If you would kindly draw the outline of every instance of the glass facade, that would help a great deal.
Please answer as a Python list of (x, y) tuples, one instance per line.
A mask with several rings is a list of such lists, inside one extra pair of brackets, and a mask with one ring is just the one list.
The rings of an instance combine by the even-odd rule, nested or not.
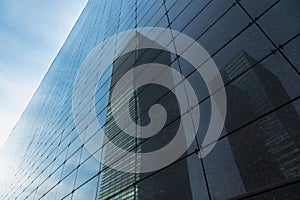
[[(43, 199), (47, 200), (64, 199), (70, 200), (113, 199), (196, 199), (300, 199), (300, 98), (300, 1), (296, 0), (221, 0), (113, 0), (90, 0), (51, 66), (41, 84), (18, 122), (1, 152), (1, 157), (6, 164), (1, 173), (0, 199)], [(76, 128), (72, 108), (73, 88), (79, 69), (93, 49), (107, 39), (120, 32), (139, 27), (158, 27), (169, 28), (186, 34), (202, 45), (214, 60), (222, 76), (227, 97), (227, 112), (224, 129), (211, 152), (204, 158), (199, 157), (199, 151), (210, 147), (201, 145), (207, 131), (211, 116), (210, 95), (203, 79), (192, 65), (185, 59), (170, 52), (154, 49), (136, 50), (119, 57), (107, 68), (96, 87), (94, 98), (98, 121), (105, 131), (105, 135), (118, 146), (131, 152), (151, 152), (165, 145), (173, 138), (180, 123), (180, 109), (175, 95), (166, 88), (158, 85), (150, 85), (140, 88), (129, 84), (118, 98), (121, 106), (125, 102), (128, 91), (134, 89), (136, 94), (130, 99), (130, 116), (138, 124), (144, 126), (149, 123), (147, 111), (151, 105), (160, 104), (165, 108), (168, 114), (166, 125), (160, 133), (148, 139), (139, 139), (126, 135), (117, 125), (112, 115), (111, 100), (111, 90), (125, 73), (139, 65), (150, 62), (165, 64), (178, 71), (188, 80), (197, 95), (201, 116), (195, 140), (185, 153), (176, 161), (161, 169), (147, 173), (128, 173), (119, 171), (102, 164), (92, 154), (101, 155), (102, 161), (117, 156), (118, 151), (101, 144), (93, 154), (85, 148), (84, 144), (92, 140), (88, 127), (80, 134)], [(134, 162), (126, 163), (133, 168), (138, 168), (141, 158), (136, 157)], [(192, 126), (186, 132), (194, 130)], [(82, 133), (84, 140), (79, 137)], [(137, 130), (131, 132), (138, 134)]]

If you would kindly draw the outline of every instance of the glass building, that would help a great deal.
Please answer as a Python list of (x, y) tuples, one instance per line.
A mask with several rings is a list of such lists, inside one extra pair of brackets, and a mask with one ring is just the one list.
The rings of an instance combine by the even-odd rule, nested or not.
[[(300, 199), (300, 26), (300, 2), (296, 0), (219, 0), (90, 0), (85, 8), (26, 109), (22, 115), (1, 151), (1, 158), (4, 163), (0, 179), (0, 199), (88, 200), (95, 199), (138, 199), (142, 200), (189, 199), (201, 200), (212, 199)], [(78, 71), (95, 47), (114, 35), (127, 30), (143, 27), (160, 27), (172, 29), (186, 34), (202, 45), (213, 59), (223, 78), (227, 99), (227, 113), (224, 127), (220, 137), (208, 155), (204, 157), (199, 156), (199, 151), (209, 147), (202, 144), (210, 122), (211, 112), (211, 96), (202, 77), (191, 63), (179, 55), (169, 52), (152, 48), (132, 51), (116, 58), (105, 71), (97, 84), (94, 98), (97, 120), (110, 140), (120, 148), (133, 152), (150, 152), (165, 146), (174, 136), (180, 124), (180, 108), (173, 92), (162, 86), (153, 84), (137, 89), (134, 84), (129, 84), (117, 98), (120, 108), (128, 99), (129, 91), (136, 91), (130, 99), (129, 108), (130, 116), (138, 125), (145, 126), (149, 123), (148, 110), (154, 104), (161, 104), (168, 114), (164, 128), (156, 135), (148, 139), (143, 139), (127, 135), (118, 126), (112, 114), (111, 91), (122, 76), (131, 69), (146, 63), (161, 63), (180, 72), (191, 85), (196, 93), (201, 114), (199, 125), (194, 141), (180, 158), (163, 168), (147, 173), (129, 173), (116, 170), (100, 162), (94, 155), (101, 155), (101, 160), (107, 160), (118, 156), (118, 151), (99, 143), (95, 152), (91, 152), (84, 146), (91, 140), (88, 123), (82, 133), (77, 130), (74, 120), (72, 98)], [(131, 162), (122, 164), (134, 169), (139, 169), (142, 159), (137, 156)], [(186, 132), (192, 131), (194, 127), (190, 127)], [(131, 130), (138, 136), (138, 130)]]

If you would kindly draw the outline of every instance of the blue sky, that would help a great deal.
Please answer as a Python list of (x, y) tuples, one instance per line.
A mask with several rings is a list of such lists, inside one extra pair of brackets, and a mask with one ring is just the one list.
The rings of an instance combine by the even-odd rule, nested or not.
[(49, 1), (33, 0), (10, 0), (8, 1), (0, 0), (0, 149), (3, 144), (22, 113), (56, 55), (69, 33), (87, 2), (87, 0), (53, 0)]

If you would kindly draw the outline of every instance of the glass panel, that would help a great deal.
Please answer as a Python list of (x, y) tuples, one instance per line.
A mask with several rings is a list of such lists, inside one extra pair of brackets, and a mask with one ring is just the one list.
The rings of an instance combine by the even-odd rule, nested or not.
[(280, 1), (276, 0), (268, 0), (264, 1), (258, 0), (240, 0), (241, 4), (253, 18), (257, 17), (263, 13), (263, 12), (269, 8), (274, 4)]
[(283, 51), (284, 53), (292, 64), (297, 68), (299, 74), (300, 70), (300, 60), (299, 56), (300, 50), (300, 38), (299, 36), (293, 40), (285, 46), (284, 47)]
[(283, 0), (285, 1), (281, 1), (269, 11), (261, 18), (258, 21), (259, 24), (270, 38), (274, 42), (278, 45), (280, 45), (300, 32), (300, 3), (299, 1), (291, 0)]
[(201, 166), (201, 160), (195, 154), (178, 162), (156, 173), (142, 174), (140, 175), (141, 182), (138, 183), (137, 188), (138, 193), (137, 195), (138, 199), (146, 200), (155, 199), (210, 199), (206, 188), (205, 181), (203, 174), (203, 170)]
[(269, 186), (275, 183), (283, 183), (287, 180), (300, 176), (299, 152), (300, 138), (297, 133), (300, 131), (298, 125), (300, 121), (300, 100), (291, 103), (260, 119), (220, 140), (209, 155), (204, 160), (204, 166), (209, 186), (213, 199), (231, 198)]

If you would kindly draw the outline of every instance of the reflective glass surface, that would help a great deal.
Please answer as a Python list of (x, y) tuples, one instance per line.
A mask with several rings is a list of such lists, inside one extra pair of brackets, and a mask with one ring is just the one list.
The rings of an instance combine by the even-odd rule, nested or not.
[[(300, 1), (296, 0), (221, 0), (130, 0), (90, 0), (51, 66), (35, 94), (19, 120), (1, 152), (2, 162), (6, 163), (1, 171), (0, 199), (42, 199), (47, 200), (66, 199), (70, 200), (113, 199), (139, 199), (143, 200), (190, 199), (300, 199), (299, 187), (300, 181), (300, 58)], [(84, 145), (93, 143), (99, 130), (88, 124), (79, 132), (75, 125), (73, 107), (84, 109), (88, 107), (83, 100), (74, 105), (72, 101), (74, 87), (79, 70), (94, 48), (113, 35), (130, 29), (143, 27), (158, 27), (169, 28), (186, 34), (203, 46), (215, 62), (224, 82), (226, 94), (227, 104), (226, 120), (220, 138), (207, 145), (202, 145), (210, 123), (212, 98), (203, 78), (189, 61), (174, 53), (155, 49), (134, 50), (116, 58), (108, 67), (98, 81), (93, 98), (97, 117), (89, 122), (97, 121), (107, 137), (117, 146), (131, 152), (147, 152), (154, 151), (166, 145), (174, 137), (182, 116), (179, 104), (173, 92), (167, 88), (157, 85), (147, 85), (137, 89), (130, 82), (117, 97), (120, 109), (125, 102), (129, 102), (130, 117), (137, 125), (146, 126), (150, 122), (148, 110), (153, 104), (161, 104), (168, 113), (165, 126), (158, 134), (146, 139), (137, 139), (131, 135), (127, 135), (118, 125), (116, 120), (123, 120), (128, 127), (131, 121), (120, 112), (116, 119), (113, 115), (112, 106), (112, 93), (115, 86), (124, 74), (138, 66), (147, 63), (158, 63), (167, 65), (183, 75), (191, 85), (198, 99), (197, 104), (192, 106), (200, 108), (201, 115), (199, 124), (193, 121), (183, 131), (197, 135), (195, 139), (183, 155), (175, 161), (160, 169), (146, 173), (130, 173), (119, 171), (103, 164), (95, 155), (103, 162), (112, 158), (117, 162), (122, 155), (105, 140), (98, 142), (92, 153)], [(125, 164), (137, 171), (143, 158), (138, 157)], [(210, 153), (202, 159), (201, 152), (210, 147), (214, 145)], [(85, 72), (90, 79), (98, 76), (93, 72)], [(138, 129), (131, 129), (132, 134), (139, 135)], [(136, 92), (128, 99), (129, 93), (133, 88)], [(136, 78), (146, 72), (132, 75)], [(177, 84), (174, 91), (183, 85)], [(200, 68), (206, 61), (196, 66)], [(83, 124), (86, 116), (81, 116)], [(122, 44), (123, 40), (115, 43)], [(156, 77), (162, 76), (164, 71)], [(91, 90), (86, 88), (87, 94)], [(189, 108), (188, 113), (194, 110)]]

